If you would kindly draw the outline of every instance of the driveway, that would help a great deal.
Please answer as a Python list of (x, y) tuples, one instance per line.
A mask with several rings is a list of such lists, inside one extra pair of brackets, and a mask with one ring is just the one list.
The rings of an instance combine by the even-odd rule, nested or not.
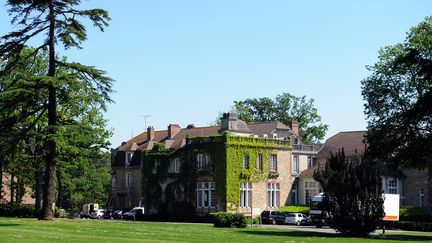
[(314, 226), (305, 226), (287, 225), (277, 225), (267, 224), (263, 224), (262, 227), (267, 228), (289, 229), (292, 230), (307, 231), (325, 233), (336, 233), (334, 229), (328, 228), (330, 227), (317, 228)]

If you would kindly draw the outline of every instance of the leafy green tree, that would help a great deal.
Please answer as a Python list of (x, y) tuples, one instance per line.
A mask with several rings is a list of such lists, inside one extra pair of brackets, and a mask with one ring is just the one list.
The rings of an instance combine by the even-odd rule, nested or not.
[(377, 163), (369, 158), (366, 153), (361, 159), (360, 157), (346, 158), (343, 149), (334, 155), (331, 155), (326, 164), (314, 173), (314, 179), (318, 181), (321, 185), (324, 193), (323, 204), (324, 211), (328, 212), (330, 216), (329, 219), (330, 226), (336, 230), (346, 235), (357, 236), (365, 236), (374, 231), (380, 223), (384, 215), (383, 204), (381, 179), (378, 173)]
[(365, 113), (368, 119), (368, 128), (367, 141), (374, 157), (397, 166), (410, 166), (420, 168), (427, 168), (432, 172), (432, 17), (428, 17), (408, 32), (405, 42), (391, 46), (384, 47), (379, 51), (378, 62), (367, 68), (372, 74), (362, 81), (362, 94), (365, 101)]
[[(29, 40), (45, 35), (46, 39), (30, 54), (24, 59), (31, 59), (37, 55), (40, 50), (48, 49), (48, 63), (46, 75), (40, 77), (48, 91), (48, 98), (43, 109), (47, 109), (48, 123), (46, 145), (47, 149), (43, 207), (40, 219), (49, 219), (53, 217), (53, 212), (51, 208), (55, 200), (55, 181), (57, 173), (56, 152), (56, 138), (58, 126), (57, 104), (59, 96), (59, 89), (66, 83), (82, 82), (88, 91), (91, 91), (94, 97), (99, 97), (98, 103), (104, 108), (104, 102), (110, 101), (109, 94), (111, 90), (111, 79), (105, 76), (103, 71), (77, 63), (69, 63), (56, 57), (56, 48), (61, 43), (65, 49), (73, 47), (81, 48), (81, 43), (87, 38), (85, 26), (80, 22), (78, 18), (87, 18), (102, 31), (107, 26), (110, 19), (107, 11), (100, 9), (80, 10), (75, 7), (80, 4), (80, 0), (44, 0), (40, 1), (20, 0), (9, 0), (6, 4), (10, 7), (9, 12), (13, 16), (12, 24), (22, 27), (18, 30), (13, 31), (2, 37), (0, 47), (0, 57), (4, 60), (19, 54)], [(69, 71), (59, 76), (56, 72), (58, 67), (64, 67)], [(11, 62), (3, 72), (7, 72), (18, 64)], [(11, 104), (13, 108), (16, 104)]]
[[(83, 195), (88, 198), (92, 195), (101, 202), (105, 202), (109, 192), (110, 174), (109, 158), (104, 151), (109, 147), (108, 139), (112, 133), (105, 129), (106, 123), (102, 115), (98, 96), (94, 97), (92, 91), (86, 88), (85, 84), (81, 82), (66, 82), (58, 86), (58, 127), (56, 139), (58, 160), (57, 181), (58, 195), (56, 203), (57, 207), (77, 207), (77, 203), (83, 203), (75, 201), (76, 195)], [(18, 143), (21, 152), (15, 153), (17, 146), (12, 146), (10, 151), (4, 150), (9, 144), (2, 148), (9, 157), (14, 157), (13, 163), (8, 163), (7, 171), (13, 175), (27, 185), (34, 185), (33, 189), (36, 197), (36, 207), (39, 207), (41, 200), (40, 194), (42, 166), (43, 162), (40, 155), (46, 153), (43, 144), (46, 139), (47, 122), (46, 113), (42, 113), (40, 117), (33, 115), (24, 117), (8, 125), (3, 123), (9, 120), (0, 118), (0, 122), (4, 127), (13, 128), (28, 127), (24, 122), (37, 120), (33, 127), (20, 136), (16, 134), (12, 136)], [(0, 95), (0, 105), (13, 102), (26, 107), (38, 106), (35, 103), (20, 99), (21, 91), (27, 87), (20, 80), (14, 80), (14, 76), (32, 77), (36, 75), (43, 75), (48, 58), (46, 52), (37, 55), (32, 62), (20, 57), (20, 65), (10, 70), (9, 75), (0, 76), (0, 87), (4, 88)], [(49, 92), (42, 86), (33, 88), (28, 94), (35, 93), (42, 96)], [(67, 74), (69, 70), (63, 66), (56, 71), (58, 76)], [(21, 56), (31, 53), (34, 49), (28, 48), (22, 50)], [(17, 192), (15, 195), (19, 198), (20, 187), (13, 185)], [(0, 138), (0, 142), (9, 141), (5, 138)], [(84, 188), (78, 185), (85, 185), (84, 190), (78, 188)], [(33, 85), (38, 82), (28, 82)], [(19, 132), (23, 129), (15, 129)], [(11, 115), (20, 114), (16, 112)]]
[(328, 128), (328, 125), (322, 124), (316, 108), (315, 108), (313, 99), (307, 99), (306, 96), (297, 97), (288, 93), (282, 93), (275, 98), (274, 100), (266, 97), (262, 98), (249, 98), (243, 101), (235, 101), (231, 111), (237, 114), (240, 119), (250, 123), (254, 123), (268, 121), (279, 121), (289, 126), (293, 120), (297, 120), (299, 123), (301, 140), (306, 143), (317, 142), (322, 139), (323, 139)]

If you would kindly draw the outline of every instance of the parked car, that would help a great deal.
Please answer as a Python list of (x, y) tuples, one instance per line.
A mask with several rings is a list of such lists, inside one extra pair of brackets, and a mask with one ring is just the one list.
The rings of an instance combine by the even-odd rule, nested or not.
[(307, 218), (307, 216), (301, 213), (290, 213), (286, 216), (285, 221), (285, 223), (288, 224), (292, 224), (301, 225), (302, 220)]
[(262, 223), (267, 224), (284, 224), (285, 222), (286, 214), (282, 212), (276, 211), (263, 211), (261, 214)]
[(95, 219), (101, 219), (103, 215), (105, 210), (103, 209), (95, 209), (91, 212), (90, 217), (90, 218)]
[(113, 213), (112, 217), (114, 218), (112, 219), (123, 219), (123, 214), (124, 214), (123, 210), (115, 210)]
[(309, 216), (306, 218), (302, 219), (301, 224), (302, 225), (309, 226), (313, 225), (313, 222), (311, 217)]
[(106, 210), (103, 215), (102, 217), (105, 219), (113, 219), (113, 215), (114, 211), (112, 210)]
[(135, 207), (130, 211), (128, 212), (123, 215), (124, 219), (129, 220), (133, 220), (133, 221), (142, 219), (144, 215), (144, 208), (142, 207)]

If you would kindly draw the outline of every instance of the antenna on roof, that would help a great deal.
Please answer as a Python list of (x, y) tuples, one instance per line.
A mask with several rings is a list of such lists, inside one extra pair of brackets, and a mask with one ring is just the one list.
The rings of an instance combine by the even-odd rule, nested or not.
[(151, 116), (149, 115), (140, 115), (140, 117), (144, 117), (145, 129), (147, 129), (147, 118)]

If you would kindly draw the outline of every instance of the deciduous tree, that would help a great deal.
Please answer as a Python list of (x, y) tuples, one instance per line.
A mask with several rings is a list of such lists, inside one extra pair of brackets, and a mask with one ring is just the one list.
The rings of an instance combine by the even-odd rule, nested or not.
[(408, 32), (405, 42), (380, 49), (377, 63), (367, 68), (373, 73), (362, 82), (362, 94), (366, 102), (365, 107), (365, 113), (368, 119), (368, 128), (367, 141), (374, 156), (396, 166), (410, 166), (420, 168), (429, 168), (430, 173), (432, 170), (432, 17), (428, 17)]
[(322, 139), (323, 139), (328, 128), (328, 126), (321, 123), (321, 116), (319, 116), (316, 108), (315, 108), (313, 99), (307, 99), (306, 96), (297, 97), (288, 93), (282, 93), (275, 98), (274, 100), (266, 97), (262, 98), (249, 98), (243, 101), (235, 101), (231, 111), (238, 115), (239, 119), (243, 120), (249, 123), (254, 123), (268, 121), (279, 121), (289, 126), (293, 120), (297, 120), (299, 123), (301, 140), (306, 143), (317, 142)]

